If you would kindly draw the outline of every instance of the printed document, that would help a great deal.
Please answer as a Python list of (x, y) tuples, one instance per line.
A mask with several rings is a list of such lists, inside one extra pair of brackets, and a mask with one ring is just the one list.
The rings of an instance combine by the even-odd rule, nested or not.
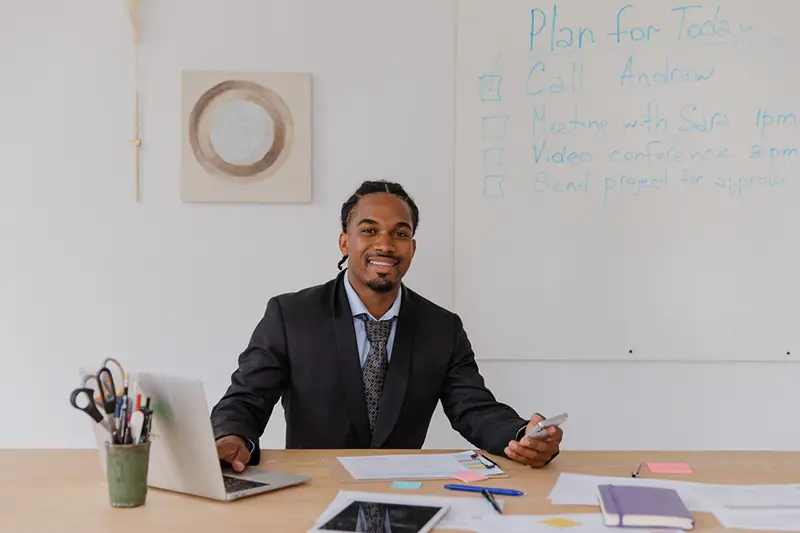
[(504, 473), (501, 469), (479, 454), (470, 450), (454, 454), (405, 454), (337, 457), (339, 461), (355, 480), (412, 479), (427, 479), (448, 478), (459, 473), (472, 472), (488, 476), (500, 475)]

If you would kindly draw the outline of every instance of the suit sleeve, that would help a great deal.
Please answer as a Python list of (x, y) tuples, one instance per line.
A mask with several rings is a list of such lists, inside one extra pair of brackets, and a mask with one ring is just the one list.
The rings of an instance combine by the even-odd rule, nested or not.
[(212, 409), (211, 419), (215, 440), (227, 435), (238, 435), (253, 444), (251, 459), (249, 464), (259, 464), (260, 458), (259, 439), (263, 432), (275, 406), (282, 394), (289, 380), (289, 364), (286, 352), (286, 340), (284, 324), (280, 303), (276, 298), (271, 298), (268, 303), (263, 317), (255, 328), (247, 348), (238, 357), (238, 368), (232, 373), (230, 385), (221, 399)]
[(441, 399), (444, 411), (450, 421), (453, 428), (472, 444), (495, 455), (505, 456), (504, 450), (509, 441), (516, 439), (519, 430), (526, 425), (528, 421), (520, 417), (514, 409), (498, 401), (485, 385), (484, 380), (479, 371), (471, 345), (464, 330), (460, 318), (455, 316), (455, 347), (451, 357)]

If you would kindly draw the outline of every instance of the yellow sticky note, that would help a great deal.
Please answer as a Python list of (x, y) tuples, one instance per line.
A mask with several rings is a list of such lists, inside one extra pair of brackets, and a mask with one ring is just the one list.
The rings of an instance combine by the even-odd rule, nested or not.
[(554, 519), (544, 520), (541, 522), (556, 528), (566, 528), (576, 526), (581, 524), (573, 520), (568, 519), (564, 518), (552, 518)]

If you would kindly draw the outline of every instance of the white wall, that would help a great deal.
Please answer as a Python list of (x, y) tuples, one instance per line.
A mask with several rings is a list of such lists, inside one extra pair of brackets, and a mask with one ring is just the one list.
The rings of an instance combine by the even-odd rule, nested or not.
[[(411, 0), (394, 5), (372, 0), (143, 0), (143, 40), (140, 56), (142, 103), (143, 202), (135, 204), (133, 182), (133, 54), (122, 0), (6, 0), (0, 3), (0, 63), (4, 66), (0, 105), (0, 402), (0, 447), (80, 447), (93, 445), (86, 418), (68, 407), (68, 394), (76, 383), (79, 364), (95, 365), (111, 354), (135, 368), (187, 374), (204, 379), (210, 404), (221, 395), (269, 296), (325, 281), (336, 274), (338, 208), (361, 180), (384, 176), (401, 181), (416, 198), (422, 210), (418, 252), (407, 283), (443, 306), (452, 306), (452, 175), (455, 0)], [(492, 390), (523, 413), (570, 411), (564, 449), (797, 449), (800, 432), (793, 419), (799, 368), (780, 364), (657, 364), (559, 363), (486, 361), (480, 366)], [(305, 71), (313, 73), (313, 204), (300, 206), (182, 204), (179, 197), (180, 75), (182, 69)], [(438, 412), (425, 446), (445, 447), (466, 445)], [(282, 447), (284, 426), (279, 406), (262, 442), (267, 447)]]

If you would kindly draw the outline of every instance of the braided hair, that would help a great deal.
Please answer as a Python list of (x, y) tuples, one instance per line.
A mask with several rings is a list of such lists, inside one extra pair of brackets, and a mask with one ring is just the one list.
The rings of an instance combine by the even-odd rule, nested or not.
[[(419, 211), (417, 205), (400, 184), (383, 180), (375, 181), (364, 181), (352, 196), (342, 205), (341, 212), (341, 220), (342, 232), (346, 232), (352, 213), (360, 198), (372, 194), (386, 193), (391, 194), (401, 199), (406, 202), (410, 209), (412, 214), (412, 235), (415, 233), (419, 222)], [(342, 266), (349, 257), (345, 254), (336, 266), (341, 270)]]

